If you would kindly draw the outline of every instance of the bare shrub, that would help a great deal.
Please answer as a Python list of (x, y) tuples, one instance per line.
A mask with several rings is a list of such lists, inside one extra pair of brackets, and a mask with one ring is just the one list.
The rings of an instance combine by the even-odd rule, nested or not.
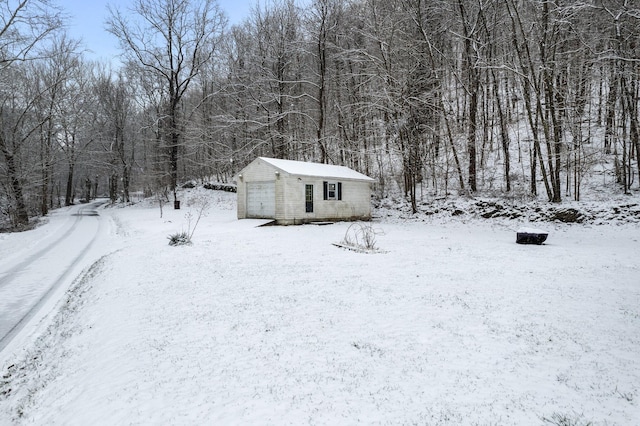
[(185, 231), (180, 231), (182, 232), (177, 232), (168, 236), (170, 246), (175, 246), (190, 245), (192, 244), (191, 239), (189, 233)]
[(583, 414), (573, 414), (557, 413), (557, 412), (552, 414), (550, 418), (542, 417), (542, 419), (545, 424), (549, 424), (557, 426), (591, 426), (593, 422), (585, 420)]
[(201, 218), (206, 215), (206, 210), (210, 204), (210, 200), (207, 197), (201, 196), (190, 204), (195, 207), (195, 214), (191, 209), (184, 215), (187, 220), (187, 229), (173, 234), (169, 235), (169, 245), (174, 246), (191, 245), (193, 236)]
[(372, 224), (358, 223), (353, 223), (348, 227), (342, 242), (346, 246), (358, 249), (364, 251), (375, 251), (378, 249), (376, 236), (384, 234), (381, 230), (373, 228)]

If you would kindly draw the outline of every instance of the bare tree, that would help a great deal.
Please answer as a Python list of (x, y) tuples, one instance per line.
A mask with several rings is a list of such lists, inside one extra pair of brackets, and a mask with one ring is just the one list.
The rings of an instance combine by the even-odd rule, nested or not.
[[(303, 9), (295, 0), (268, 0), (255, 7), (248, 19), (231, 29), (221, 62), (199, 74), (184, 99), (200, 109), (191, 124), (181, 131), (200, 142), (188, 145), (182, 153), (180, 169), (194, 177), (213, 173), (224, 179), (257, 154), (343, 164), (378, 177), (380, 193), (397, 183), (416, 211), (425, 188), (433, 195), (448, 195), (449, 180), (462, 190), (515, 192), (524, 189), (536, 196), (542, 183), (549, 201), (560, 202), (564, 191), (579, 199), (580, 181), (589, 170), (597, 142), (604, 142), (627, 192), (633, 182), (640, 134), (637, 58), (639, 49), (637, 4), (631, 0), (565, 1), (516, 0), (312, 0)], [(166, 90), (156, 115), (157, 129), (171, 131), (165, 106), (170, 104)]]
[(46, 215), (52, 202), (50, 190), (54, 169), (54, 163), (58, 145), (61, 128), (60, 123), (64, 115), (70, 111), (64, 106), (70, 104), (64, 97), (68, 94), (69, 82), (79, 67), (78, 41), (68, 38), (65, 33), (54, 38), (53, 43), (45, 52), (45, 58), (32, 64), (33, 84), (38, 87), (41, 94), (35, 104), (36, 106), (34, 112), (40, 123), (40, 148), (39, 152), (41, 173), (40, 211), (42, 215)]
[(163, 91), (166, 95), (165, 117), (169, 163), (170, 187), (173, 192), (176, 207), (179, 206), (176, 190), (178, 181), (178, 165), (180, 140), (183, 135), (181, 120), (181, 103), (191, 84), (207, 63), (212, 60), (214, 50), (212, 46), (226, 24), (226, 19), (220, 10), (215, 0), (135, 0), (128, 14), (117, 8), (109, 7), (110, 15), (107, 21), (107, 29), (119, 39), (124, 56), (128, 59), (139, 64), (144, 72), (157, 75), (164, 83)]
[[(607, 0), (599, 3), (596, 10), (605, 18), (607, 24), (604, 25), (607, 55), (602, 59), (609, 64), (609, 94), (607, 99), (606, 126), (606, 148), (608, 152), (613, 147), (617, 178), (618, 182), (622, 184), (624, 193), (628, 193), (633, 180), (632, 158), (636, 157), (637, 171), (640, 178), (640, 162), (637, 158), (640, 150), (640, 121), (638, 104), (640, 100), (637, 59), (640, 52), (640, 8), (636, 2), (626, 0), (618, 1)], [(622, 158), (619, 160), (618, 145), (622, 151)]]
[(60, 12), (50, 0), (22, 0), (18, 1), (6, 0), (0, 0), (0, 7), (0, 63), (0, 71), (14, 63), (32, 59), (37, 56), (39, 47), (54, 33), (62, 26), (62, 18)]
[[(19, 84), (25, 68), (19, 66), (26, 61), (36, 59), (41, 53), (40, 49), (61, 26), (60, 12), (46, 0), (19, 1), (1, 0), (0, 5), (0, 85)], [(13, 200), (11, 209), (15, 227), (28, 224), (29, 216), (24, 197), (23, 184), (20, 174), (20, 151), (24, 142), (29, 139), (42, 123), (36, 123), (35, 128), (29, 119), (38, 98), (43, 94), (38, 89), (26, 91), (27, 87), (23, 86), (24, 91), (16, 93), (12, 90), (4, 90), (0, 92), (0, 151), (5, 168), (10, 190), (9, 199)]]
[(131, 129), (131, 124), (135, 118), (135, 112), (133, 106), (133, 97), (132, 82), (128, 82), (122, 70), (115, 76), (111, 71), (103, 70), (97, 77), (95, 84), (95, 95), (98, 101), (99, 129), (100, 137), (103, 148), (108, 155), (109, 193), (111, 201), (115, 202), (118, 198), (118, 182), (122, 181), (122, 202), (130, 202), (130, 191), (132, 170), (135, 158), (135, 137)]

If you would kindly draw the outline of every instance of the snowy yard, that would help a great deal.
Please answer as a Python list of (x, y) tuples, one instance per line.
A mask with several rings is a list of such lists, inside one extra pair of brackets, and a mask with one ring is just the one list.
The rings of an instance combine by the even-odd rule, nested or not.
[(332, 246), (343, 239), (348, 222), (324, 226), (254, 227), (259, 221), (235, 219), (235, 194), (208, 191), (213, 204), (196, 229), (193, 246), (169, 247), (167, 235), (186, 228), (188, 207), (175, 211), (144, 204), (100, 211), (110, 219), (112, 239), (122, 247), (101, 259), (77, 281), (56, 315), (43, 324), (34, 342), (2, 360), (0, 382), (0, 424), (357, 424), (500, 424), (631, 425), (640, 420), (640, 226), (535, 224), (551, 232), (543, 246), (515, 245), (515, 232), (524, 222), (503, 220), (405, 221), (394, 218), (375, 219), (379, 253), (363, 254)]

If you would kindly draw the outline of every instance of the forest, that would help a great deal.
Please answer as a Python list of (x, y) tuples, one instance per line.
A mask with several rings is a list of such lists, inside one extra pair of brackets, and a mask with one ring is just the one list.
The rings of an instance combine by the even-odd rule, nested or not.
[(634, 0), (271, 0), (254, 4), (249, 17), (231, 26), (216, 0), (132, 0), (126, 9), (109, 6), (104, 25), (120, 46), (120, 62), (110, 63), (89, 60), (81, 40), (75, 40), (66, 32), (67, 11), (52, 0), (0, 0), (0, 229), (23, 229), (52, 209), (98, 197), (126, 203), (139, 196), (178, 200), (178, 188), (186, 183), (226, 183), (256, 156), (263, 156), (344, 165), (375, 178), (375, 197), (402, 194), (415, 212), (420, 201), (436, 197), (483, 195), (560, 203), (566, 200), (580, 201), (584, 182), (594, 178), (604, 182), (611, 197), (639, 190), (640, 1)]

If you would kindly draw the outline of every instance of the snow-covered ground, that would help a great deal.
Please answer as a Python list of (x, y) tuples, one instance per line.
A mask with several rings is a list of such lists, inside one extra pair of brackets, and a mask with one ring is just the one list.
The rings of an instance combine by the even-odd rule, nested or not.
[(47, 218), (47, 226), (40, 226), (30, 232), (6, 234), (0, 234), (0, 260), (0, 348), (1, 352), (7, 344), (21, 344), (12, 340), (13, 336), (20, 335), (22, 325), (28, 323), (31, 319), (51, 310), (51, 306), (43, 307), (60, 299), (72, 281), (86, 267), (108, 252), (102, 252), (103, 247), (113, 252), (114, 246), (105, 235), (110, 234), (106, 228), (111, 224), (98, 215), (97, 209), (109, 200), (99, 200), (89, 204), (82, 204), (59, 209), (51, 213)]
[[(640, 228), (637, 223), (609, 225), (528, 223), (521, 218), (482, 220), (457, 216), (449, 220), (437, 215), (405, 220), (388, 212), (373, 222), (379, 251), (365, 254), (336, 247), (351, 225), (345, 222), (326, 226), (256, 227), (258, 220), (235, 220), (235, 194), (193, 189), (182, 198), (195, 200), (178, 211), (147, 204), (101, 210), (111, 221), (113, 244), (122, 247), (87, 269), (48, 318), (40, 322), (25, 346), (0, 356), (0, 424), (93, 424), (489, 424), (636, 425), (640, 418)], [(166, 236), (188, 228), (187, 212), (196, 215), (203, 196), (212, 201), (195, 232), (193, 246), (170, 247)], [(531, 225), (550, 232), (545, 245), (515, 245), (516, 229)], [(15, 240), (0, 240), (0, 253)]]

